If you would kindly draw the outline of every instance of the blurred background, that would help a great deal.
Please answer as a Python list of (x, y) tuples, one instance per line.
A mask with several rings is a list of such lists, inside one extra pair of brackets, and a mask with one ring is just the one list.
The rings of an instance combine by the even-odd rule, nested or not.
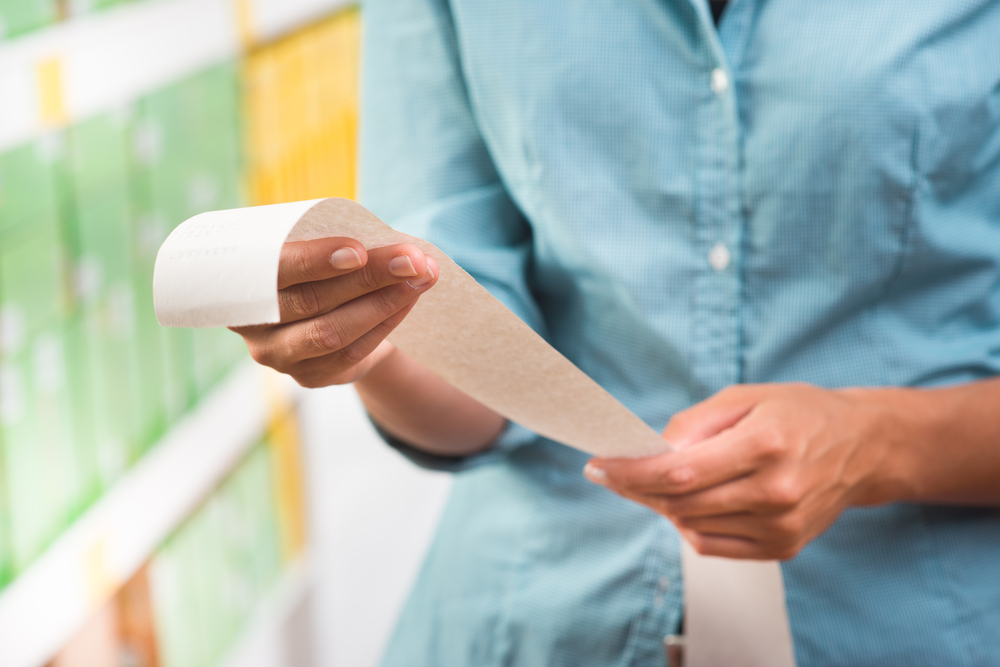
[(251, 363), (240, 338), (225, 330), (162, 329), (153, 315), (151, 284), (156, 250), (174, 226), (202, 211), (332, 196), (354, 197), (358, 88), (359, 10), (337, 0), (0, 0), (0, 664), (4, 667), (362, 667), (375, 664), (418, 567), (449, 485), (445, 477), (416, 470), (378, 442), (350, 387), (308, 391)]

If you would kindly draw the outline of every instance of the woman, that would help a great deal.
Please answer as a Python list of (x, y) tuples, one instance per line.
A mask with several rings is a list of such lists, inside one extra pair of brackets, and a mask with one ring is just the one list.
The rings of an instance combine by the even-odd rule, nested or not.
[(286, 245), (282, 266), (283, 324), (242, 330), (255, 357), (311, 386), (353, 381), (389, 441), (419, 464), (459, 473), (437, 537), (384, 660), (386, 665), (662, 665), (662, 636), (677, 632), (682, 612), (678, 531), (705, 555), (781, 559), (798, 665), (994, 664), (1000, 649), (1000, 410), (1000, 130), (1000, 4), (986, 0), (803, 3), (792, 0), (733, 0), (716, 29), (708, 5), (695, 0), (587, 3), (466, 0), (371, 0), (365, 8), (362, 201), (390, 225), (432, 241), (620, 400), (682, 450), (640, 461), (592, 461), (582, 476), (586, 455), (532, 435), (450, 387), (382, 340), (437, 277), (437, 265), (410, 246), (367, 251), (348, 238)]

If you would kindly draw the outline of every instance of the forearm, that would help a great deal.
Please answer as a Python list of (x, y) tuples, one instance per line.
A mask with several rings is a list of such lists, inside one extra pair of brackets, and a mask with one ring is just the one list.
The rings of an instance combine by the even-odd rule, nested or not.
[(871, 405), (875, 418), (869, 420), (869, 442), (877, 443), (871, 483), (863, 491), (859, 504), (904, 501), (993, 506), (1000, 506), (1000, 379), (993, 379), (958, 386), (938, 389), (858, 389), (845, 392)]
[(488, 449), (500, 434), (506, 423), (503, 417), (456, 389), (395, 347), (391, 352), (367, 373), (355, 386), (369, 413), (385, 430), (407, 443), (430, 453), (451, 456), (461, 456)]

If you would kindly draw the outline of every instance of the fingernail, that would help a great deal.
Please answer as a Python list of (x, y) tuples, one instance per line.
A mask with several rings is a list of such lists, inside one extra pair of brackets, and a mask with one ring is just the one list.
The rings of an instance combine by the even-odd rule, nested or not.
[(407, 255), (401, 255), (394, 258), (390, 261), (388, 266), (391, 274), (398, 277), (413, 277), (417, 276), (417, 272), (414, 267), (410, 259)]
[(350, 247), (345, 247), (339, 249), (332, 254), (331, 259), (331, 263), (337, 270), (346, 270), (358, 268), (362, 265), (361, 257), (355, 249)]
[(593, 483), (604, 486), (607, 482), (607, 475), (606, 471), (588, 462), (583, 469), (584, 476)]
[(407, 284), (412, 288), (418, 288), (426, 284), (435, 278), (436, 274), (437, 264), (432, 258), (428, 257), (427, 260), (427, 270), (424, 276), (412, 281), (407, 281)]

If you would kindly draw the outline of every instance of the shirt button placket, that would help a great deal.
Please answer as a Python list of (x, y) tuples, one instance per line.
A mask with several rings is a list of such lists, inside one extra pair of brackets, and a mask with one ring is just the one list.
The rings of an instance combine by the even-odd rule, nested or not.
[(709, 70), (706, 83), (712, 95), (704, 103), (700, 117), (699, 137), (701, 141), (700, 188), (698, 207), (698, 236), (705, 268), (697, 282), (696, 307), (693, 380), (694, 399), (700, 400), (728, 385), (739, 381), (739, 322), (740, 274), (733, 268), (742, 228), (740, 208), (737, 204), (739, 193), (738, 119), (730, 74), (723, 66)]

